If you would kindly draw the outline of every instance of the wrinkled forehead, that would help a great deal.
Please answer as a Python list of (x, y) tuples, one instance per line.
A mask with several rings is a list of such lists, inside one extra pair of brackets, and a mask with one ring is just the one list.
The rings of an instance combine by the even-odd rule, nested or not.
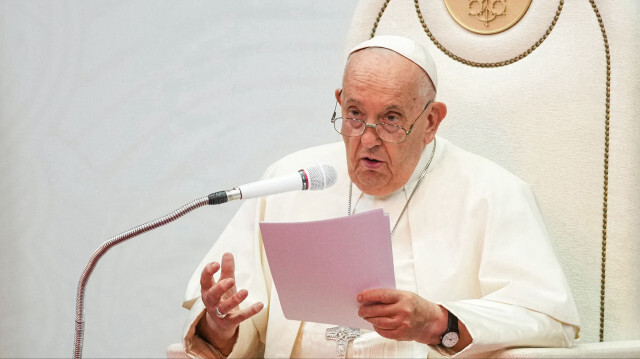
[(350, 51), (347, 66), (347, 68), (353, 55), (365, 49), (370, 49), (377, 48), (389, 50), (407, 59), (415, 64), (425, 72), (433, 84), (433, 88), (437, 91), (437, 73), (435, 63), (430, 55), (425, 48), (415, 41), (406, 37), (390, 35), (383, 35), (374, 37), (357, 45)]
[(371, 47), (357, 50), (350, 53), (345, 66), (345, 72), (361, 71), (366, 70), (384, 72), (396, 72), (400, 73), (408, 71), (416, 73), (421, 73), (428, 77), (428, 75), (423, 69), (413, 62), (405, 57), (391, 50), (384, 48)]
[(382, 48), (365, 48), (351, 53), (346, 64), (343, 79), (343, 86), (359, 82), (363, 82), (370, 85), (377, 85), (385, 87), (401, 86), (402, 87), (416, 84), (420, 84), (425, 81), (430, 82), (428, 76), (421, 68), (411, 61), (400, 55), (390, 50)]
[(428, 76), (419, 66), (395, 52), (386, 49), (374, 48), (366, 48), (353, 53), (350, 57), (346, 67), (343, 79), (343, 86), (339, 94), (342, 107), (355, 106), (366, 112), (373, 111), (372, 105), (380, 111), (395, 110), (402, 114), (413, 111), (418, 107), (424, 106), (423, 99), (432, 99), (434, 95), (432, 85)]

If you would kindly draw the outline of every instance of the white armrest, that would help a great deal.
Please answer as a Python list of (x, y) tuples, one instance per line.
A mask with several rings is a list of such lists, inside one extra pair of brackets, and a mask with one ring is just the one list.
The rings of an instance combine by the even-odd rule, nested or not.
[[(504, 350), (498, 353), (494, 358), (594, 358), (640, 358), (640, 340), (630, 340), (628, 341), (614, 341), (598, 343), (586, 343), (576, 344), (571, 348), (517, 348)], [(185, 359), (190, 358), (186, 355), (182, 343), (171, 344), (167, 349), (167, 359)]]
[(500, 352), (494, 357), (499, 358), (640, 358), (640, 340), (630, 340), (628, 341), (616, 341), (592, 343), (584, 343), (576, 344), (570, 348), (520, 348), (508, 349)]

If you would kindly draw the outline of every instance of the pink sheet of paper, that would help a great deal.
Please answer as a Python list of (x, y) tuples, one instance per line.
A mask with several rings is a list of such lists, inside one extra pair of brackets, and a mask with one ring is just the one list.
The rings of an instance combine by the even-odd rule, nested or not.
[(365, 289), (384, 288), (395, 288), (395, 283), (389, 219), (381, 208), (371, 211), (335, 219), (311, 222), (283, 223), (261, 222), (260, 226), (265, 249), (272, 275), (285, 317), (289, 319), (341, 325), (357, 328), (373, 329), (370, 323), (359, 317), (357, 313), (359, 306), (356, 299), (357, 294)]

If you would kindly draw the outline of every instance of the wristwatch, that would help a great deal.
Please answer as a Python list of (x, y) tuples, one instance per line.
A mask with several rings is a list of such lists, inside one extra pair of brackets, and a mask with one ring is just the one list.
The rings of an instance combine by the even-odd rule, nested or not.
[(450, 312), (448, 311), (448, 326), (446, 330), (441, 337), (441, 345), (447, 348), (452, 348), (458, 343), (459, 339), (458, 318)]

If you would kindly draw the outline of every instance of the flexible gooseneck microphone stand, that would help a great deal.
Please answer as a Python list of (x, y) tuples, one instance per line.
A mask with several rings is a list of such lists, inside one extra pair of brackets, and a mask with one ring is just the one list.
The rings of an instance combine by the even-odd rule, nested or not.
[(82, 358), (84, 327), (84, 302), (85, 290), (88, 280), (99, 260), (105, 253), (113, 247), (127, 240), (171, 222), (202, 206), (220, 204), (233, 200), (254, 198), (267, 195), (295, 190), (321, 190), (335, 185), (337, 173), (334, 167), (328, 164), (318, 164), (280, 178), (275, 178), (247, 184), (230, 190), (214, 192), (205, 197), (197, 199), (183, 206), (169, 214), (131, 229), (113, 237), (101, 245), (93, 254), (83, 272), (78, 283), (76, 309), (76, 330), (74, 352), (74, 359)]
[(109, 250), (115, 246), (127, 240), (171, 222), (202, 206), (224, 203), (230, 200), (238, 198), (240, 192), (226, 191), (220, 191), (195, 200), (181, 207), (169, 214), (152, 221), (145, 223), (113, 237), (101, 245), (93, 254), (83, 272), (78, 283), (76, 307), (76, 330), (74, 352), (74, 358), (78, 359), (82, 357), (84, 329), (84, 300), (86, 284), (95, 267), (102, 256)]

